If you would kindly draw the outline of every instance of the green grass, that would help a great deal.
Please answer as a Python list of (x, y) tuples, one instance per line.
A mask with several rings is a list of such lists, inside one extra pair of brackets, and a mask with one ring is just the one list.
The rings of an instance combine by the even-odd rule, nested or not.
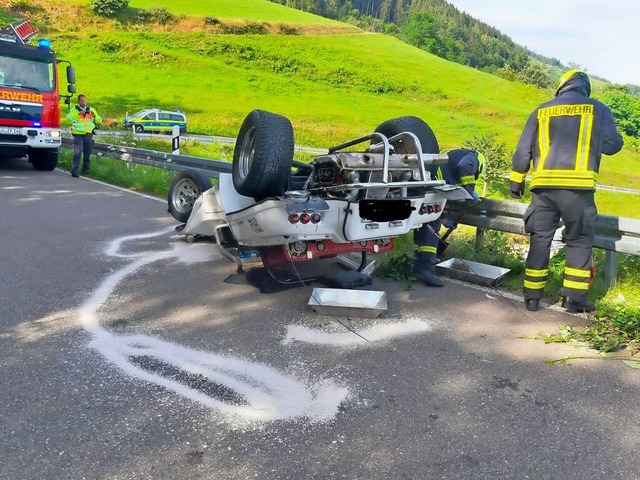
[[(128, 7), (138, 9), (163, 8), (171, 13), (176, 14), (211, 17), (221, 19), (236, 19), (269, 22), (302, 23), (307, 24), (340, 24), (338, 22), (322, 17), (262, 0), (209, 0), (205, 1), (183, 0), (131, 0)], [(91, 0), (71, 0), (70, 4), (89, 5)]]
[(0, 11), (0, 24), (5, 25), (6, 25), (13, 22), (15, 19), (14, 17), (2, 11)]
[[(262, 108), (284, 114), (292, 120), (300, 143), (321, 146), (370, 131), (380, 122), (398, 115), (419, 115), (431, 124), (444, 144), (457, 144), (472, 134), (498, 130), (513, 145), (529, 109), (526, 105), (514, 105), (511, 110), (501, 111), (494, 105), (504, 105), (514, 98), (535, 97), (536, 102), (544, 99), (536, 89), (513, 83), (445, 61), (382, 35), (303, 36), (297, 37), (269, 36), (240, 37), (229, 35), (184, 34), (183, 35), (112, 33), (86, 35), (73, 39), (68, 35), (53, 36), (59, 51), (75, 65), (78, 72), (78, 89), (89, 94), (108, 116), (121, 117), (126, 112), (150, 105), (166, 108), (181, 106), (189, 115), (190, 130), (201, 133), (235, 135), (244, 116), (253, 108)], [(485, 91), (472, 92), (468, 87), (448, 79), (465, 75), (470, 83), (484, 85)], [(380, 72), (376, 59), (372, 58), (368, 49), (379, 52), (379, 60), (389, 62), (385, 72)], [(91, 79), (101, 74), (106, 67), (109, 71), (109, 82), (94, 83)], [(403, 58), (403, 63), (394, 62), (395, 55)]]
[(600, 214), (631, 218), (640, 218), (640, 194), (598, 189), (595, 194), (595, 199), (598, 210)]

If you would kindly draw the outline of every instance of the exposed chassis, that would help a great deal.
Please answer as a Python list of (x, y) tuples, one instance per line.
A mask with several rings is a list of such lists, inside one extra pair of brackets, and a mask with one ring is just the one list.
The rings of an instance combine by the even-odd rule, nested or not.
[[(432, 180), (429, 170), (447, 161), (447, 154), (426, 153), (419, 137), (411, 131), (404, 131), (388, 136), (378, 131), (329, 149), (327, 154), (316, 157), (311, 164), (293, 164), (292, 159), (284, 158), (285, 168), (275, 175), (266, 191), (249, 197), (251, 174), (257, 183), (263, 181), (265, 175), (270, 175), (283, 158), (270, 158), (259, 143), (262, 123), (255, 121), (253, 128), (244, 129), (250, 114), (241, 130), (236, 146), (233, 174), (220, 173), (218, 185), (203, 192), (195, 201), (181, 234), (190, 239), (200, 236), (214, 236), (220, 245), (230, 244), (258, 248), (264, 261), (267, 256), (271, 264), (283, 264), (353, 252), (381, 253), (392, 250), (394, 238), (407, 233), (439, 218), (447, 200), (472, 200), (467, 192), (459, 187), (447, 185), (442, 180)], [(282, 131), (271, 131), (269, 137), (282, 137)], [(356, 152), (349, 149), (367, 143), (366, 148)], [(269, 121), (275, 115), (263, 112)], [(169, 200), (171, 210), (172, 195), (170, 191)], [(269, 196), (269, 188), (276, 193)]]

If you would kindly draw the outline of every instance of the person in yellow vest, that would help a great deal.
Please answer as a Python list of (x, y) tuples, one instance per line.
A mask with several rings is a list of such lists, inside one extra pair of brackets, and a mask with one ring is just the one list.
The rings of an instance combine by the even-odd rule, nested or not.
[(78, 103), (70, 112), (67, 116), (72, 122), (71, 132), (74, 138), (74, 153), (72, 163), (71, 175), (74, 177), (79, 177), (78, 171), (80, 166), (80, 158), (83, 157), (83, 163), (82, 174), (88, 173), (90, 166), (90, 158), (93, 141), (93, 136), (96, 126), (102, 123), (102, 118), (98, 113), (95, 108), (90, 107), (87, 103), (87, 99), (85, 95), (78, 95)]
[(560, 220), (564, 222), (564, 237), (566, 241), (566, 251), (563, 288), (564, 304), (568, 312), (573, 313), (594, 311), (594, 307), (587, 297), (591, 275), (592, 248), (597, 212), (594, 195), (602, 154), (613, 155), (622, 149), (623, 142), (610, 109), (599, 101), (590, 98), (591, 84), (589, 76), (581, 70), (570, 70), (561, 77), (555, 97), (534, 110), (527, 121), (513, 157), (510, 178), (511, 196), (521, 198), (527, 173), (531, 170), (531, 183), (532, 201), (524, 215), (525, 231), (530, 234), (530, 246), (525, 265), (524, 296), (526, 309), (537, 312), (549, 274), (550, 247)]

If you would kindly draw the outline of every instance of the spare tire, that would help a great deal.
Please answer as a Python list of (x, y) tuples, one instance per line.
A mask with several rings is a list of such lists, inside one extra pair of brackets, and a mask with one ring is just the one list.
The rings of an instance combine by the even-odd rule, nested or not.
[(252, 110), (245, 119), (240, 129), (234, 151), (232, 170), (232, 175), (234, 186), (237, 192), (245, 196), (251, 197), (258, 201), (268, 197), (283, 195), (288, 188), (294, 150), (294, 139), (293, 128), (290, 121), (282, 116), (262, 110)]
[(211, 179), (193, 170), (185, 170), (176, 176), (171, 183), (168, 194), (168, 209), (172, 216), (178, 221), (183, 223), (187, 221), (193, 208), (194, 203), (198, 196), (212, 187)]
[[(435, 135), (429, 125), (420, 118), (413, 116), (403, 116), (388, 120), (380, 124), (374, 131), (380, 133), (387, 137), (391, 137), (403, 132), (409, 132), (414, 134), (420, 142), (422, 149), (422, 153), (439, 153), (439, 146)], [(416, 152), (408, 152), (406, 146), (402, 141), (394, 142), (395, 152), (403, 154)], [(373, 143), (377, 143), (374, 137)]]

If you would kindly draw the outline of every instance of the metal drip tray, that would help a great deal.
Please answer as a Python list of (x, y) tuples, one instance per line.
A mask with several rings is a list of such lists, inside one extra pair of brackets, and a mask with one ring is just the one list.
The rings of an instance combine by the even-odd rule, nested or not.
[(497, 286), (506, 274), (512, 270), (463, 259), (453, 258), (436, 265), (436, 270), (443, 275), (460, 280), (483, 285)]
[(308, 303), (314, 311), (323, 315), (329, 315), (355, 317), (377, 317), (383, 312), (387, 310), (387, 297), (386, 292), (377, 291), (342, 289), (324, 288), (314, 288)]

